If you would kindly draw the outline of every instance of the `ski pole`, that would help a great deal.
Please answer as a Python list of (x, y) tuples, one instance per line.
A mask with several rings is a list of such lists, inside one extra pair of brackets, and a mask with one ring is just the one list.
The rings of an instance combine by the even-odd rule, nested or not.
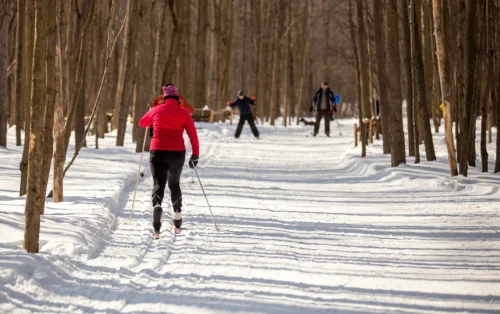
[(149, 126), (148, 126), (145, 131), (145, 133), (142, 150), (140, 160), (139, 167), (137, 175), (135, 189), (134, 193), (132, 206), (129, 219), (129, 222), (131, 222), (134, 208), (135, 203), (136, 195), (139, 179), (140, 176), (142, 163), (143, 155), (145, 148), (146, 141), (149, 128)]
[(219, 232), (219, 229), (212, 211), (207, 197), (202, 184), (198, 173), (195, 166), (194, 168), (193, 166), (194, 172), (195, 172), (201, 187), (203, 193), (207, 203), (209, 209), (211, 214), (216, 231)]

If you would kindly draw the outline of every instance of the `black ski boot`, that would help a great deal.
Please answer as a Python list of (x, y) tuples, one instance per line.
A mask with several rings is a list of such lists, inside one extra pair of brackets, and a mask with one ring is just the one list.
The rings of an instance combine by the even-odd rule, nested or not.
[(173, 224), (176, 229), (180, 229), (182, 225), (182, 215), (180, 209), (174, 209), (173, 218)]
[(160, 233), (161, 225), (162, 211), (162, 209), (161, 205), (158, 204), (154, 206), (153, 215), (153, 226), (156, 233)]

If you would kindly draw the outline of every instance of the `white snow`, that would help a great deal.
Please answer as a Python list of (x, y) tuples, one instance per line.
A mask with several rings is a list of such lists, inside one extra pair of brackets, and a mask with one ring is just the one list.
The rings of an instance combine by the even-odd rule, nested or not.
[[(294, 126), (287, 128), (258, 125), (262, 139), (254, 140), (247, 125), (240, 140), (232, 138), (236, 126), (200, 124), (201, 157), (198, 171), (221, 231), (216, 232), (199, 184), (186, 164), (181, 183), (184, 196), (182, 235), (172, 235), (169, 211), (165, 217), (161, 240), (152, 240), (150, 192), (152, 181), (146, 154), (144, 159), (145, 177), (140, 179), (132, 222), (129, 217), (140, 155), (135, 153), (135, 144), (116, 149), (114, 133), (100, 143), (101, 149), (84, 149), (65, 179), (65, 202), (57, 204), (48, 199), (41, 225), (40, 254), (28, 254), (22, 248), (24, 221), (24, 198), (18, 197), (21, 149), (14, 146), (14, 129), (9, 130), (9, 149), (0, 149), (0, 313), (350, 313), (500, 313), (500, 253), (499, 176), (471, 169), (469, 177), (449, 178), (443, 134), (433, 136), (439, 161), (426, 163), (422, 145), (422, 164), (415, 165), (410, 157), (407, 165), (390, 169), (390, 156), (381, 155), (381, 141), (369, 146), (367, 159), (359, 158), (360, 149), (353, 147), (353, 120), (343, 120), (341, 137), (336, 122), (332, 123), (332, 138), (310, 136), (310, 127)], [(495, 146), (490, 144), (490, 170), (493, 166)]]

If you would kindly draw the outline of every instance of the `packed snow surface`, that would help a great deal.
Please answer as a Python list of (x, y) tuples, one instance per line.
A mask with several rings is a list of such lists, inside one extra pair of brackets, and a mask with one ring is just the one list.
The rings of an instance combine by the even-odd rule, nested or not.
[[(15, 146), (14, 129), (9, 130), (9, 148), (0, 150), (0, 313), (11, 313), (373, 313), (500, 313), (500, 176), (471, 169), (469, 177), (449, 178), (443, 134), (434, 135), (438, 162), (426, 162), (422, 145), (422, 163), (416, 166), (410, 157), (407, 165), (390, 169), (390, 156), (383, 155), (380, 140), (369, 146), (367, 158), (360, 158), (360, 149), (353, 147), (353, 120), (342, 120), (342, 137), (335, 121), (332, 125), (332, 138), (321, 134), (312, 138), (310, 127), (294, 126), (288, 128), (258, 125), (262, 138), (255, 141), (246, 125), (241, 139), (233, 139), (235, 126), (199, 124), (201, 155), (198, 171), (221, 231), (216, 231), (198, 180), (186, 164), (181, 183), (184, 198), (183, 217), (185, 227), (179, 236), (172, 233), (171, 215), (166, 199), (161, 240), (152, 240), (150, 192), (153, 183), (146, 154), (144, 159), (145, 175), (139, 182), (133, 216), (129, 219), (140, 156), (131, 143), (122, 148), (114, 147), (116, 133), (112, 133), (100, 142), (100, 150), (93, 149), (93, 139), (88, 137), (89, 148), (84, 149), (65, 179), (65, 201), (57, 204), (48, 199), (41, 225), (40, 254), (28, 254), (22, 249), (25, 199), (18, 196), (21, 149)], [(495, 146), (490, 144), (490, 170), (494, 156)]]

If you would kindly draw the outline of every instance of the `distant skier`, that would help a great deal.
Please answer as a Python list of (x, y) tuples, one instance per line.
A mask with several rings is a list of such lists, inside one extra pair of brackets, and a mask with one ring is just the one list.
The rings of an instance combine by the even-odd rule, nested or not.
[(161, 205), (163, 200), (167, 181), (170, 192), (171, 200), (174, 212), (173, 217), (173, 221), (175, 229), (180, 229), (182, 222), (181, 207), (182, 209), (182, 195), (180, 187), (180, 179), (185, 159), (186, 150), (184, 144), (183, 133), (185, 129), (190, 139), (192, 150), (192, 155), (189, 161), (189, 165), (192, 169), (197, 166), (199, 157), (199, 145), (198, 138), (194, 123), (189, 113), (181, 107), (179, 100), (179, 94), (177, 88), (172, 84), (168, 84), (163, 87), (164, 97), (164, 103), (151, 108), (139, 121), (139, 125), (143, 128), (153, 125), (154, 133), (151, 141), (150, 152), (150, 165), (154, 183), (152, 194), (153, 214), (153, 225), (156, 234), (159, 234), (161, 226), (162, 209)]
[(240, 119), (235, 132), (235, 138), (239, 138), (241, 134), (245, 121), (249, 124), (253, 134), (257, 138), (259, 138), (259, 132), (256, 126), (255, 127), (254, 117), (251, 110), (251, 105), (256, 105), (255, 98), (251, 99), (245, 95), (243, 91), (239, 89), (238, 94), (238, 98), (234, 101), (232, 103), (228, 101), (228, 108), (233, 109), (238, 106), (240, 113)]
[(330, 137), (330, 121), (333, 115), (333, 112), (336, 112), (335, 99), (334, 93), (329, 89), (327, 81), (323, 82), (321, 87), (316, 93), (313, 100), (312, 104), (310, 108), (310, 113), (316, 108), (316, 121), (314, 129), (313, 136), (317, 135), (322, 117), (325, 119), (325, 134)]

